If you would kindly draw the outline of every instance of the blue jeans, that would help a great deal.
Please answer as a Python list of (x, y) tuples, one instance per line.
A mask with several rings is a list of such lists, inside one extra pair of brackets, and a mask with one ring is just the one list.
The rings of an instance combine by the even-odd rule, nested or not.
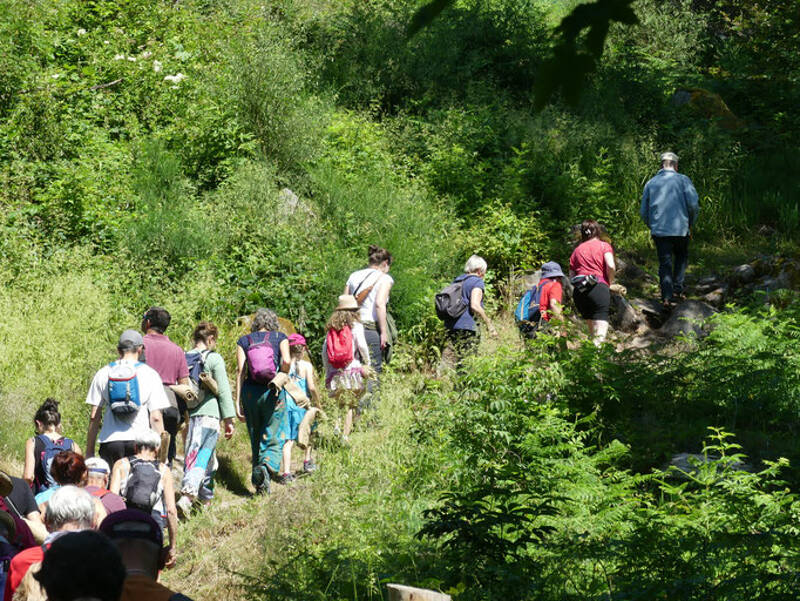
[(662, 301), (672, 300), (674, 295), (681, 295), (684, 290), (684, 278), (688, 263), (688, 256), (689, 236), (652, 236), (657, 250), (659, 262), (659, 275)]

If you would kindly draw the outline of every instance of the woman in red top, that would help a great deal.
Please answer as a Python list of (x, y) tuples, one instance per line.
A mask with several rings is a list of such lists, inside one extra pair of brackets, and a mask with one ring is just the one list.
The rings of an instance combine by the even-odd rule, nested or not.
[(610, 286), (613, 282), (615, 273), (614, 251), (610, 244), (599, 238), (600, 226), (596, 220), (587, 220), (582, 222), (580, 230), (582, 241), (574, 250), (570, 259), (570, 277), (574, 288), (573, 297), (576, 307), (582, 318), (586, 319), (593, 341), (598, 345), (604, 341), (607, 333), (610, 304)]

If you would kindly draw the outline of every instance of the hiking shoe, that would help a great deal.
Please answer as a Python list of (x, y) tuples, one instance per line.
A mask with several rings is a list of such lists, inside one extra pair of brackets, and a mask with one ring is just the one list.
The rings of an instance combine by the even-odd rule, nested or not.
[(188, 497), (184, 495), (176, 502), (176, 506), (179, 519), (183, 520), (187, 519), (190, 515), (192, 510), (192, 502)]
[(278, 478), (278, 482), (283, 485), (287, 485), (293, 483), (296, 479), (295, 475), (291, 472), (287, 472), (282, 475)]
[(313, 459), (309, 459), (311, 460), (305, 461), (303, 463), (303, 472), (306, 473), (311, 473), (317, 470), (317, 466)]
[(261, 494), (263, 493), (270, 494), (270, 480), (269, 475), (265, 466), (260, 465), (253, 468), (251, 476), (251, 481), (256, 490), (256, 494)]

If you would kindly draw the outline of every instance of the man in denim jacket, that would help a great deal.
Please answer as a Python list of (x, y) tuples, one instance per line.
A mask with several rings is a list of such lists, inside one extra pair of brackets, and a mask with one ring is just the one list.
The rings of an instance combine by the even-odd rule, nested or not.
[(657, 174), (646, 183), (642, 196), (640, 214), (644, 222), (649, 228), (657, 250), (659, 261), (659, 273), (662, 303), (671, 305), (684, 297), (684, 277), (688, 262), (688, 248), (691, 230), (699, 213), (698, 195), (690, 179), (686, 176), (677, 172), (678, 156), (671, 152), (666, 152), (661, 155), (661, 168)]

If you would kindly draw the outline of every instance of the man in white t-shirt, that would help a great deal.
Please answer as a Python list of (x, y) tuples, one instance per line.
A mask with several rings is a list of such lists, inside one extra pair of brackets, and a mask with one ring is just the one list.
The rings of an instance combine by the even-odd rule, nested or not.
[(366, 339), (369, 347), (372, 367), (380, 374), (383, 360), (382, 352), (388, 341), (387, 312), (387, 305), (394, 280), (388, 273), (393, 259), (391, 254), (385, 249), (370, 245), (368, 252), (368, 267), (354, 272), (349, 277), (344, 291), (344, 295), (354, 295), (359, 305), (359, 316), (365, 328)]
[(128, 363), (135, 366), (140, 406), (137, 411), (122, 415), (113, 413), (109, 405), (109, 383), (110, 365), (103, 366), (95, 375), (87, 395), (86, 403), (92, 406), (90, 421), (87, 438), (86, 457), (93, 457), (99, 429), (99, 456), (112, 466), (119, 458), (134, 455), (134, 442), (141, 432), (152, 429), (161, 435), (163, 428), (162, 411), (170, 406), (159, 375), (155, 370), (143, 363), (137, 365), (144, 344), (142, 335), (135, 330), (125, 330), (118, 341), (119, 363)]

